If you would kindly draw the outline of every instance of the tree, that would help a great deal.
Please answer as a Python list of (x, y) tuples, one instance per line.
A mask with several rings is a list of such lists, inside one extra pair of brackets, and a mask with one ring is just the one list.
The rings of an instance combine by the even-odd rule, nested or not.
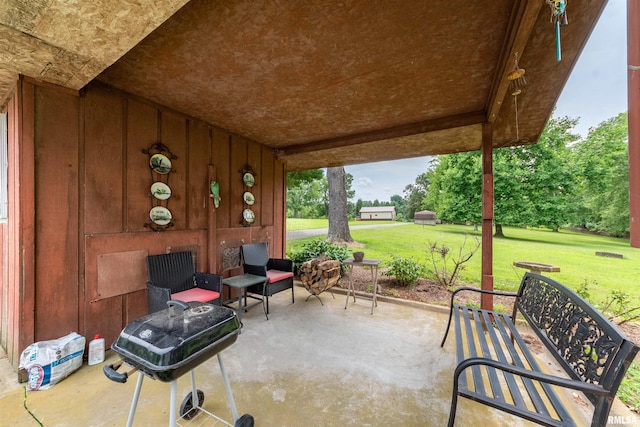
[(317, 206), (320, 201), (322, 196), (321, 189), (321, 181), (302, 181), (296, 186), (287, 189), (287, 207), (288, 211), (291, 211), (288, 216), (293, 218), (306, 217), (315, 217), (316, 210)]
[(406, 213), (406, 204), (404, 199), (402, 196), (395, 194), (397, 195), (392, 195), (390, 198), (391, 205), (395, 206), (396, 210), (397, 218), (399, 220), (404, 220), (407, 218)]
[(561, 226), (565, 225), (569, 222), (575, 193), (575, 177), (571, 169), (570, 146), (580, 137), (570, 132), (577, 123), (577, 119), (562, 118), (550, 119), (545, 127), (537, 144), (520, 147), (521, 162), (528, 172), (528, 191), (532, 192), (527, 196), (533, 200), (532, 207), (532, 216), (527, 225), (548, 228), (557, 232)]
[(454, 222), (471, 222), (477, 225), (481, 220), (482, 195), (481, 172), (481, 158), (479, 152), (468, 152), (441, 156), (431, 174), (427, 193), (426, 204), (429, 208), (437, 213), (438, 217), (445, 221)]
[(347, 207), (347, 182), (344, 167), (333, 167), (327, 169), (329, 209), (328, 213), (329, 225), (327, 240), (334, 243), (353, 242), (353, 238), (351, 237), (348, 224)]
[(427, 197), (427, 190), (429, 186), (430, 178), (429, 179), (430, 173), (426, 172), (417, 177), (414, 184), (410, 184), (405, 187), (404, 192), (405, 207), (404, 212), (407, 218), (413, 218), (416, 211), (422, 210), (425, 198)]
[[(353, 177), (350, 173), (345, 173), (345, 185), (347, 204), (347, 217), (351, 216), (355, 216), (355, 211), (354, 205), (349, 203), (349, 200), (355, 197), (355, 191), (356, 190), (352, 189)], [(330, 205), (329, 188), (328, 177), (322, 177), (322, 199), (324, 210), (320, 212), (320, 216), (328, 216)]]
[(628, 153), (628, 116), (626, 112), (601, 123), (598, 127), (590, 129), (587, 139), (572, 146), (572, 163), (575, 167), (574, 172), (578, 179), (577, 199), (581, 201), (574, 207), (573, 222), (592, 231), (600, 231), (617, 236), (624, 236), (629, 230)]
[(287, 189), (286, 193), (287, 201), (287, 215), (294, 218), (303, 217), (315, 217), (317, 208), (322, 198), (322, 189), (321, 184), (324, 177), (324, 173), (321, 169), (298, 172), (292, 172), (287, 174)]
[(291, 172), (287, 173), (286, 178), (286, 183), (287, 189), (293, 188), (298, 186), (302, 183), (307, 182), (307, 183), (319, 180), (324, 177), (324, 173), (322, 169), (314, 169), (316, 170), (311, 170)]
[[(567, 222), (570, 209), (570, 198), (573, 187), (573, 179), (568, 167), (568, 145), (578, 138), (569, 131), (575, 126), (576, 120), (563, 118), (549, 120), (537, 144), (497, 149), (493, 151), (494, 177), (494, 198), (495, 202), (494, 217), (496, 236), (502, 236), (502, 225), (524, 226), (528, 225), (543, 226), (556, 230)], [(482, 192), (482, 169), (480, 152), (469, 152), (441, 156), (432, 174), (426, 203), (433, 208), (444, 221), (480, 223), (481, 218)]]

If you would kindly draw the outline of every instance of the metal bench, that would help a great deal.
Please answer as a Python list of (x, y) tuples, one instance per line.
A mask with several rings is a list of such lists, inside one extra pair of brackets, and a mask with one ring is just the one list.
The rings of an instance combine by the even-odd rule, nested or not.
[[(576, 422), (558, 394), (558, 387), (583, 392), (593, 405), (591, 427), (604, 426), (620, 383), (639, 349), (599, 312), (574, 292), (549, 278), (533, 273), (525, 273), (517, 293), (481, 290), (476, 288), (460, 288), (453, 292), (448, 325), (441, 346), (445, 344), (452, 321), (455, 325), (457, 364), (454, 374), (453, 394), (448, 425), (454, 426), (458, 395), (546, 426), (575, 426)], [(551, 353), (567, 375), (558, 376), (545, 372), (527, 346), (516, 324), (516, 314), (519, 310), (531, 329)], [(462, 305), (456, 302), (456, 297), (465, 292), (473, 292), (514, 297), (514, 309), (511, 315)]]

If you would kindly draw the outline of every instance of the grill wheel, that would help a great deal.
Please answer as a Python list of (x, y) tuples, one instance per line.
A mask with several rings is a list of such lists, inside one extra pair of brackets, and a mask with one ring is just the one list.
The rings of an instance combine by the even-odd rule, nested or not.
[(193, 404), (192, 393), (193, 392), (189, 392), (185, 397), (180, 407), (180, 416), (186, 420), (190, 420), (196, 416), (200, 412), (199, 408), (202, 407), (204, 400), (204, 393), (198, 389), (197, 392), (198, 400), (198, 404), (195, 408)]

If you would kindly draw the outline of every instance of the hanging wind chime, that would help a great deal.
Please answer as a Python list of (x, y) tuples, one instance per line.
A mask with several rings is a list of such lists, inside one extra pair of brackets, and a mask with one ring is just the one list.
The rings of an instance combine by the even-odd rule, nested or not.
[(561, 61), (561, 50), (560, 27), (568, 24), (566, 12), (567, 0), (546, 0), (546, 3), (550, 6), (551, 10), (551, 21), (554, 25), (555, 29), (556, 49), (556, 57), (557, 61)]
[(518, 54), (517, 51), (514, 55), (514, 69), (506, 76), (509, 81), (509, 87), (512, 96), (514, 100), (515, 116), (516, 139), (513, 143), (525, 142), (525, 140), (521, 140), (519, 136), (518, 109), (518, 104), (517, 100), (519, 95), (522, 93), (522, 89), (526, 84), (525, 74), (525, 70), (519, 67), (518, 62)]

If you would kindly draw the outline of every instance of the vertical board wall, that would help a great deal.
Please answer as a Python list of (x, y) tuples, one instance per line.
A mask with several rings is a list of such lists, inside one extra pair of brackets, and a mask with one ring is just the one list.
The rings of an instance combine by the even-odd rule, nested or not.
[[(222, 269), (223, 251), (247, 242), (269, 241), (271, 256), (284, 256), (284, 165), (264, 146), (188, 116), (99, 84), (91, 84), (79, 94), (22, 78), (15, 96), (9, 104), (9, 163), (14, 172), (9, 179), (9, 209), (12, 214), (7, 229), (8, 280), (1, 290), (8, 298), (7, 316), (2, 318), (10, 359), (16, 368), (20, 351), (32, 342), (55, 338), (74, 330), (88, 337), (99, 332), (111, 343), (126, 324), (147, 312), (145, 259), (146, 255), (181, 250), (193, 250), (197, 255), (197, 269), (227, 275), (237, 270)], [(168, 183), (173, 193), (168, 204), (175, 225), (162, 232), (155, 232), (146, 227), (151, 206), (149, 156), (141, 151), (158, 142), (163, 143), (176, 155)], [(251, 189), (257, 202), (252, 206), (257, 220), (249, 228), (241, 225), (244, 189), (241, 171), (248, 165), (256, 172), (256, 185)], [(222, 200), (216, 210), (209, 195), (209, 179), (216, 179), (220, 184)]]

